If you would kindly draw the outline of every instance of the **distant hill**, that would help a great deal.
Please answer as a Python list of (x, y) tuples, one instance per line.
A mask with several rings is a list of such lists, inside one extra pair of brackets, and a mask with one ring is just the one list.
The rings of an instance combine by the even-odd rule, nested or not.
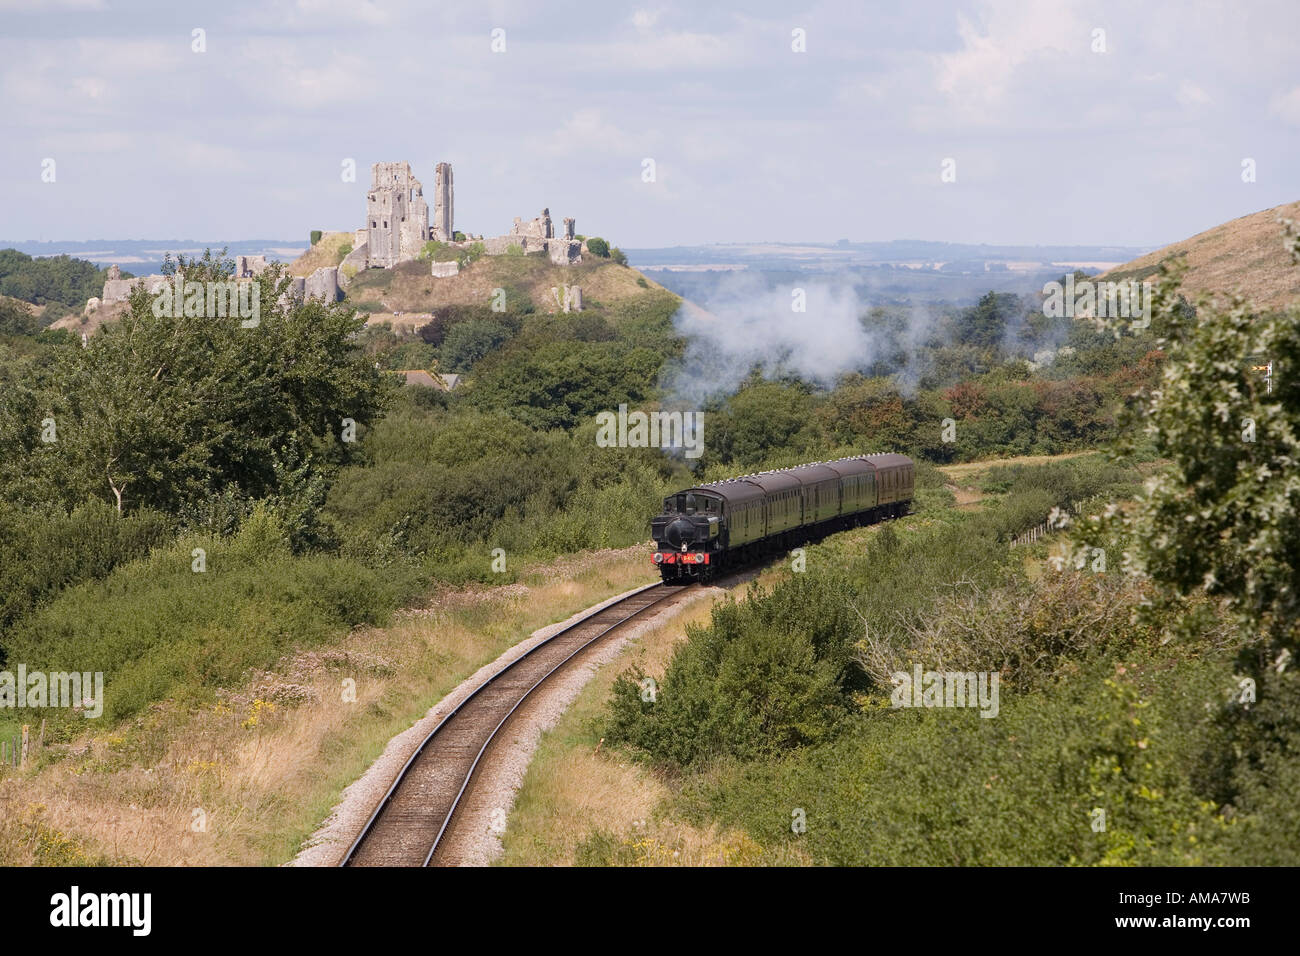
[(201, 256), (205, 249), (216, 251), (226, 248), (229, 255), (264, 255), (271, 261), (290, 261), (306, 250), (307, 242), (300, 240), (270, 239), (201, 241), (192, 239), (158, 239), (148, 240), (97, 239), (82, 241), (22, 241), (0, 240), (0, 248), (12, 248), (35, 257), (69, 255), (89, 261), (100, 267), (116, 264), (138, 276), (159, 272), (167, 252), (172, 255)]
[(954, 243), (919, 240), (896, 240), (885, 242), (853, 242), (842, 240), (832, 243), (801, 243), (755, 242), (645, 249), (624, 247), (631, 265), (658, 279), (665, 286), (685, 299), (709, 300), (728, 271), (748, 273), (770, 289), (794, 285), (819, 276), (840, 285), (851, 285), (863, 300), (874, 304), (973, 303), (989, 291), (1022, 295), (1037, 294), (1045, 283), (1077, 269), (1090, 274), (1113, 268), (1147, 252), (1152, 247), (1090, 246), (1022, 246)]
[(1184, 255), (1188, 268), (1182, 285), (1190, 297), (1199, 293), (1224, 294), (1240, 291), (1264, 309), (1281, 307), (1300, 300), (1300, 267), (1293, 264), (1284, 246), (1279, 218), (1300, 219), (1300, 202), (1293, 202), (1238, 218), (1140, 257), (1104, 273), (1100, 278), (1115, 280), (1146, 278), (1156, 272), (1162, 262), (1174, 255)]
[[(369, 269), (357, 275), (346, 287), (346, 302), (371, 316), (371, 321), (414, 328), (428, 322), (432, 310), (453, 305), (491, 305), (495, 289), (504, 289), (512, 310), (527, 301), (538, 314), (562, 311), (551, 289), (559, 289), (562, 302), (564, 286), (581, 288), (584, 308), (597, 310), (649, 293), (667, 293), (664, 287), (631, 268), (589, 255), (581, 263), (569, 266), (553, 265), (545, 255), (483, 256), (453, 277), (432, 277), (430, 260), (409, 261), (390, 269)], [(308, 275), (318, 267), (338, 264), (342, 246), (353, 240), (352, 232), (325, 233), (317, 244), (288, 266), (291, 275)], [(103, 323), (117, 320), (130, 306), (124, 301), (102, 306), (89, 316), (78, 311), (53, 323), (52, 327), (93, 334)]]

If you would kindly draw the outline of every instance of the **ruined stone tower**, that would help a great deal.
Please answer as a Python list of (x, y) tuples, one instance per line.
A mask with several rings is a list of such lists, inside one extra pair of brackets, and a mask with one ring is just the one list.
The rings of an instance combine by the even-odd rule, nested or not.
[(454, 194), (452, 169), (450, 163), (439, 163), (436, 167), (435, 175), (434, 214), (432, 228), (432, 238), (441, 241), (452, 241), (454, 234)]
[[(375, 163), (372, 167), (372, 185), (367, 197), (367, 246), (370, 265), (388, 268), (401, 262), (415, 259), (429, 239), (428, 206), (422, 195), (422, 185), (413, 175), (408, 162), (394, 163)], [(447, 167), (448, 189), (450, 185), (450, 168)]]

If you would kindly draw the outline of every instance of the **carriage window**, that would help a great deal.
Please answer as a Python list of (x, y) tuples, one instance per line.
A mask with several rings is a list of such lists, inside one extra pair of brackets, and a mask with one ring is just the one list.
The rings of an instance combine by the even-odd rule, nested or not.
[(665, 513), (673, 513), (675, 510), (674, 498), (670, 497), (664, 500), (663, 507)]

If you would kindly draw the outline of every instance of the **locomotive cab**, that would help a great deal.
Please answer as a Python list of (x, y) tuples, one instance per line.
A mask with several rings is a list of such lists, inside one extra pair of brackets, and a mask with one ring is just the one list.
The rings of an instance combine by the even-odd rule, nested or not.
[(655, 545), (655, 560), (665, 581), (707, 579), (713, 570), (716, 554), (725, 544), (724, 504), (721, 498), (698, 489), (691, 489), (664, 499), (662, 513), (652, 519), (651, 530)]

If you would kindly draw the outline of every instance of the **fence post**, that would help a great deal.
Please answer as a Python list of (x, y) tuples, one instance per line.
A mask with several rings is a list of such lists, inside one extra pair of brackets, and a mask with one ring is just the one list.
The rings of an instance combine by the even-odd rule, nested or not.
[(29, 737), (30, 725), (23, 724), (21, 734), (21, 748), (19, 766), (24, 767), (27, 763), (29, 747)]

